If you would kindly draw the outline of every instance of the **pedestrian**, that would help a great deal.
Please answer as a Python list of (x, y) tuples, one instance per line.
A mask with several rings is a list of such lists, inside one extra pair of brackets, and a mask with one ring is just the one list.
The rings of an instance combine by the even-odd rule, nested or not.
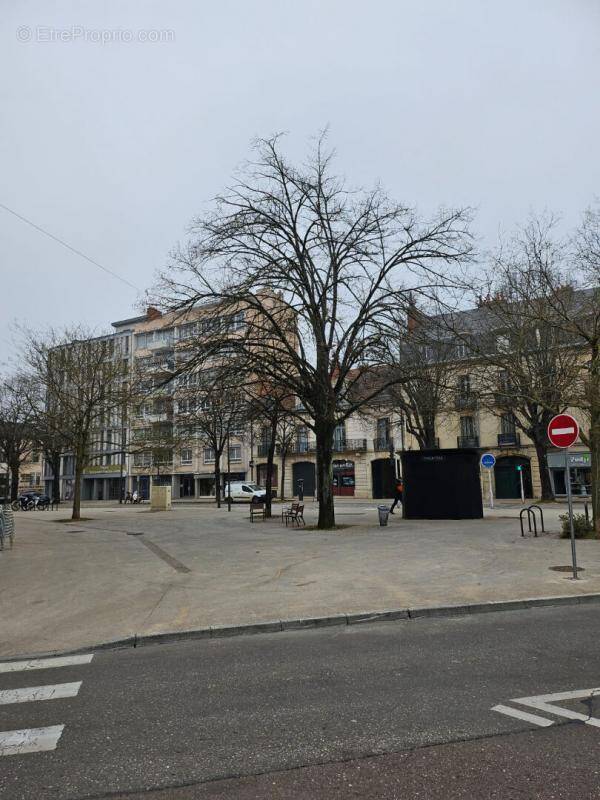
[(394, 509), (399, 502), (403, 505), (403, 497), (404, 485), (401, 477), (397, 479), (395, 486), (395, 494), (394, 501), (390, 509), (390, 514), (394, 514)]
[(132, 497), (132, 502), (135, 504), (139, 503), (138, 502), (138, 494), (137, 490), (138, 489), (134, 490)]

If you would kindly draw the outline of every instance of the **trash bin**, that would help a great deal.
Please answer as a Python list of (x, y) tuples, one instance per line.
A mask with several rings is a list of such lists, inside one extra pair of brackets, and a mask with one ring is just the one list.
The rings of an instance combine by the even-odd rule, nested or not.
[(378, 511), (379, 521), (380, 526), (387, 526), (389, 514), (389, 510), (388, 506), (382, 505), (377, 506)]

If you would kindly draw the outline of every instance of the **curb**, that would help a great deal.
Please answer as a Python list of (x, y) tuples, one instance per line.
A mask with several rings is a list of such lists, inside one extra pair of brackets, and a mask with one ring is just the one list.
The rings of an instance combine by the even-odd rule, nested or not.
[(564, 606), (600, 603), (600, 593), (555, 596), (504, 601), (496, 601), (432, 607), (420, 607), (358, 612), (328, 616), (277, 620), (226, 626), (217, 625), (204, 628), (144, 635), (134, 635), (65, 651), (55, 651), (0, 658), (3, 663), (25, 659), (81, 654), (101, 651), (132, 648), (194, 640), (226, 638), (230, 637), (322, 628), (331, 626), (379, 623), (389, 621), (461, 617), (488, 613), (523, 610), (538, 607)]

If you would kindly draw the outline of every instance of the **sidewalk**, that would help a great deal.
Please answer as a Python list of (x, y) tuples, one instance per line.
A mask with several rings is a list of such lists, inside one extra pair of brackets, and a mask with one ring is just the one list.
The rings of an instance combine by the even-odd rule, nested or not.
[[(577, 543), (582, 579), (576, 582), (549, 567), (570, 565), (570, 543), (557, 537), (561, 505), (544, 507), (549, 535), (521, 538), (518, 519), (520, 505), (500, 505), (483, 520), (449, 521), (407, 521), (395, 514), (386, 528), (378, 527), (375, 501), (340, 502), (337, 506), (338, 530), (330, 532), (285, 528), (278, 517), (264, 523), (249, 524), (247, 507), (236, 504), (231, 512), (204, 505), (176, 506), (171, 512), (153, 513), (146, 507), (85, 507), (89, 522), (63, 523), (68, 511), (18, 513), (15, 550), (0, 553), (0, 657), (65, 650), (131, 636), (253, 622), (425, 606), (435, 606), (600, 592), (600, 541), (586, 540)], [(316, 522), (316, 504), (307, 503), (307, 525)]]

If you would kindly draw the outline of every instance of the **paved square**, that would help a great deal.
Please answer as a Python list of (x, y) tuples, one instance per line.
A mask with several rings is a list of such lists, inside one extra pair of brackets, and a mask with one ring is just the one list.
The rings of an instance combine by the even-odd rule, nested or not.
[[(336, 520), (343, 528), (331, 532), (286, 528), (278, 518), (250, 525), (247, 506), (235, 505), (231, 512), (206, 504), (177, 504), (171, 512), (153, 513), (146, 507), (88, 507), (82, 511), (89, 520), (75, 523), (58, 522), (69, 514), (66, 506), (55, 512), (18, 513), (15, 549), (0, 553), (1, 656), (24, 655), (70, 649), (129, 636), (262, 621), (401, 608), (600, 592), (600, 541), (578, 541), (578, 560), (585, 570), (577, 583), (548, 567), (570, 564), (570, 542), (557, 538), (559, 506), (546, 510), (551, 535), (521, 539), (517, 507), (499, 507), (484, 520), (448, 521), (406, 521), (396, 514), (384, 529), (377, 522), (376, 501), (339, 501)], [(316, 506), (307, 504), (307, 525), (315, 523)]]

